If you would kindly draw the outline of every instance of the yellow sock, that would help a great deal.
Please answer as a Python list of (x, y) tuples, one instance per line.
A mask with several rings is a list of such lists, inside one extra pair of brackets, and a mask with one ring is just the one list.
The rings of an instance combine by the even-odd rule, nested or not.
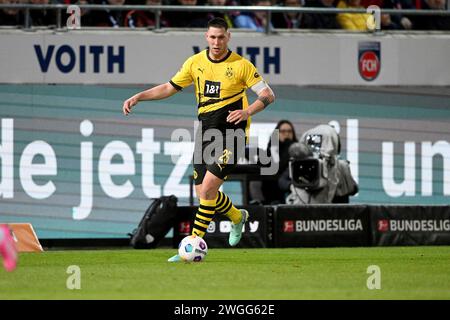
[(200, 203), (195, 219), (192, 234), (202, 237), (204, 236), (206, 232), (210, 222), (214, 217), (217, 198), (213, 200), (200, 199)]
[(218, 191), (218, 194), (216, 206), (216, 212), (217, 212), (226, 216), (235, 224), (239, 223), (242, 219), (242, 215), (241, 211), (234, 206), (231, 201), (227, 195), (220, 191)]

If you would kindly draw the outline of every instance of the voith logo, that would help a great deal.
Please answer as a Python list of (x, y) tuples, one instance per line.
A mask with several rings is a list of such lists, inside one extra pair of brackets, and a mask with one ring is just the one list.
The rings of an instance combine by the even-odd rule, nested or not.
[(125, 46), (101, 45), (87, 45), (73, 46), (68, 44), (64, 44), (59, 46), (51, 45), (45, 45), (35, 44), (34, 49), (35, 53), (41, 72), (46, 73), (50, 71), (52, 67), (62, 73), (79, 72), (80, 74), (91, 73), (125, 73)]
[(294, 229), (295, 225), (294, 221), (290, 220), (286, 220), (288, 221), (284, 221), (283, 230), (283, 232), (287, 233), (294, 232)]
[(361, 76), (364, 80), (368, 81), (372, 81), (376, 79), (380, 73), (381, 67), (380, 42), (360, 42), (359, 44), (358, 65), (358, 69)]
[(378, 220), (377, 224), (377, 228), (379, 232), (385, 232), (389, 231), (389, 220), (385, 219), (381, 220)]

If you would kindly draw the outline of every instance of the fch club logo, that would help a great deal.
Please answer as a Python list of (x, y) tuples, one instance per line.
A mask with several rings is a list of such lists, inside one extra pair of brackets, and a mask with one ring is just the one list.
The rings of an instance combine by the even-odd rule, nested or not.
[(358, 70), (362, 78), (367, 81), (371, 81), (375, 80), (378, 76), (380, 72), (381, 68), (381, 47), (380, 42), (374, 42), (359, 42), (358, 47)]

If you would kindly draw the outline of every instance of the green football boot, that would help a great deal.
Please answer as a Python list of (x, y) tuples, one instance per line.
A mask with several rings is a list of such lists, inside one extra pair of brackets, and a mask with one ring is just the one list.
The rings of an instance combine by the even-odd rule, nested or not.
[(231, 231), (229, 237), (229, 242), (230, 246), (236, 246), (239, 242), (241, 240), (243, 227), (246, 221), (248, 221), (249, 215), (248, 211), (244, 209), (239, 209), (242, 214), (242, 218), (240, 222), (236, 224), (231, 223), (233, 224), (232, 225)]
[(177, 254), (173, 256), (166, 261), (170, 262), (179, 262), (183, 261), (181, 257)]

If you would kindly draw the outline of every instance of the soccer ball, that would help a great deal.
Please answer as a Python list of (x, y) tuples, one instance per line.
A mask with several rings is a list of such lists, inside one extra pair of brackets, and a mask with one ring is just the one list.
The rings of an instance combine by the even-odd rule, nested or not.
[(179, 243), (178, 253), (181, 258), (186, 262), (199, 262), (204, 260), (208, 250), (206, 242), (200, 237), (195, 235), (191, 235), (186, 237)]

